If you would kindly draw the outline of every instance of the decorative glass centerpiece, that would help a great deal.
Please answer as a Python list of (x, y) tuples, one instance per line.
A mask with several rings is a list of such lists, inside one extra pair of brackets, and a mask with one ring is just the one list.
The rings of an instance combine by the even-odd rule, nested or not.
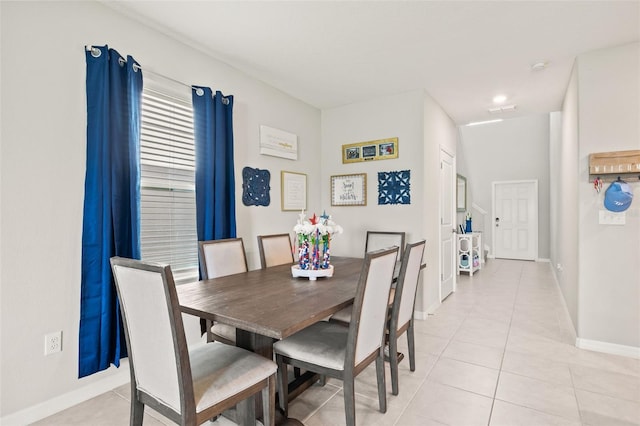
[(306, 221), (304, 209), (299, 216), (298, 222), (294, 228), (296, 235), (296, 242), (298, 254), (298, 264), (292, 267), (292, 273), (294, 277), (301, 276), (307, 277), (311, 280), (315, 280), (318, 277), (329, 277), (333, 275), (333, 267), (330, 263), (330, 245), (332, 237), (343, 232), (342, 227), (336, 224), (325, 211), (319, 218), (315, 214)]

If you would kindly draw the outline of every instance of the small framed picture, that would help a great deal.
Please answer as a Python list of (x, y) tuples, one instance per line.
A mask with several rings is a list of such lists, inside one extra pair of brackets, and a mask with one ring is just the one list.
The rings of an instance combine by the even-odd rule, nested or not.
[(368, 161), (378, 160), (393, 159), (398, 158), (398, 137), (390, 138), (372, 141), (349, 144), (342, 145), (342, 151), (343, 163), (348, 163)]
[(364, 145), (366, 146), (362, 146), (362, 158), (365, 159), (375, 158), (377, 154), (377, 152), (376, 145)]
[(331, 177), (331, 206), (366, 206), (366, 174), (361, 174), (337, 175)]
[(358, 147), (353, 147), (351, 148), (347, 148), (345, 151), (346, 158), (349, 160), (358, 160), (360, 157), (360, 148)]
[(287, 171), (281, 171), (281, 210), (286, 211), (297, 211), (306, 210), (307, 206), (307, 176), (306, 174)]

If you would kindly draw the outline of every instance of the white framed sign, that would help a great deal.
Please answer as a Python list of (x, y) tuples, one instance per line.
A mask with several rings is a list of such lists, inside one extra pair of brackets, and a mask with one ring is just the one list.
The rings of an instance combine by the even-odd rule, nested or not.
[(281, 210), (285, 211), (292, 210), (300, 211), (302, 210), (306, 210), (307, 188), (307, 174), (285, 171), (281, 171)]
[(366, 206), (366, 174), (356, 174), (331, 176), (331, 206)]
[(274, 156), (294, 160), (298, 160), (297, 147), (297, 135), (282, 130), (269, 127), (264, 125), (260, 125), (260, 154)]

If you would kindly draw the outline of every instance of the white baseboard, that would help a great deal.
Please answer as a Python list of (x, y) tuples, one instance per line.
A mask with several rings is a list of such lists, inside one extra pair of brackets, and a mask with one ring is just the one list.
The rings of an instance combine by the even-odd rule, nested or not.
[(424, 320), (427, 318), (428, 314), (427, 312), (419, 311), (414, 311), (414, 319), (423, 320)]
[(0, 418), (0, 424), (4, 426), (21, 426), (33, 423), (102, 394), (122, 385), (129, 383), (130, 377), (129, 364), (127, 359), (123, 359), (120, 366), (115, 373), (92, 383), (25, 409)]
[[(110, 367), (115, 372), (88, 385), (83, 386), (64, 394), (14, 413), (0, 418), (0, 425), (5, 426), (24, 426), (38, 421), (114, 389), (130, 382), (130, 371), (128, 358), (122, 358), (120, 368)], [(188, 345), (192, 349), (206, 344), (206, 340), (202, 339)]]
[(576, 338), (576, 347), (583, 349), (606, 353), (615, 355), (619, 355), (633, 358), (640, 359), (640, 347), (636, 347), (592, 340), (580, 338)]
[(575, 341), (577, 340), (576, 328), (570, 315), (563, 292), (562, 292), (556, 270), (550, 262), (550, 269), (556, 286), (556, 290), (558, 293), (562, 302), (564, 315), (564, 319), (571, 327), (570, 331), (571, 333), (571, 339)]

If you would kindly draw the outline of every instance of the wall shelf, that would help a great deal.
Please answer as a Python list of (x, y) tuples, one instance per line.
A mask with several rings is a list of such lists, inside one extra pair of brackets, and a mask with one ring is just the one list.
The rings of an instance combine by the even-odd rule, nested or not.
[(617, 180), (618, 178), (625, 179), (631, 182), (640, 179), (640, 150), (631, 150), (629, 151), (621, 151), (597, 153), (593, 153), (589, 155), (589, 180), (592, 181), (596, 178), (600, 178), (602, 181), (609, 182)]

